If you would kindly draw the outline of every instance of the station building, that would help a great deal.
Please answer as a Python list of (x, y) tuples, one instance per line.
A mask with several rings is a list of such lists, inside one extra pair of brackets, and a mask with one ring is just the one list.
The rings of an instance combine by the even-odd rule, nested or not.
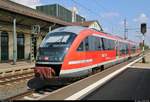
[(102, 27), (98, 21), (97, 20), (91, 20), (93, 21), (88, 21), (74, 22), (70, 23), (75, 26), (82, 26), (95, 29), (99, 31), (103, 31)]
[(45, 14), (36, 10), (13, 2), (8, 0), (0, 0), (0, 60), (1, 64), (3, 62), (13, 61), (14, 62), (22, 60), (26, 60), (35, 59), (36, 52), (38, 47), (42, 40), (45, 35), (46, 34), (51, 30), (59, 27), (71, 25), (70, 23), (64, 21), (51, 16)]
[(36, 9), (36, 10), (40, 11), (48, 15), (53, 16), (64, 21), (69, 22), (79, 22), (87, 20), (86, 19), (78, 14), (77, 15), (77, 10), (74, 6), (72, 9), (73, 10), (70, 10), (64, 7), (59, 4), (50, 4), (48, 5), (37, 6)]
[[(77, 18), (75, 20), (71, 15), (71, 11), (57, 4), (55, 5), (44, 6), (40, 6), (35, 9), (29, 8), (23, 5), (15, 3), (11, 1), (7, 0), (0, 0), (0, 63), (12, 61), (15, 63), (17, 61), (27, 60), (34, 61), (39, 45), (47, 33), (52, 30), (59, 27), (75, 25), (85, 26), (90, 28), (94, 28), (102, 31), (102, 29), (98, 21), (85, 21), (85, 18), (84, 18), (79, 15), (78, 16), (75, 12)], [(77, 21), (78, 22), (73, 22), (73, 21)], [(49, 13), (52, 12), (52, 14)], [(44, 12), (43, 10), (44, 7)]]

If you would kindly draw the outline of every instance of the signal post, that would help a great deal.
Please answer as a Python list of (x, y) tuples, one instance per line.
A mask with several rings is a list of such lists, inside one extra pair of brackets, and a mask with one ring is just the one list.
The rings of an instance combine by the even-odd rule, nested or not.
[(142, 51), (143, 55), (142, 62), (143, 63), (147, 62), (145, 60), (144, 54), (145, 50), (144, 42), (146, 41), (144, 41), (145, 39), (146, 27), (146, 23), (142, 23), (141, 26), (141, 32), (143, 35), (143, 45), (142, 43), (143, 47)]

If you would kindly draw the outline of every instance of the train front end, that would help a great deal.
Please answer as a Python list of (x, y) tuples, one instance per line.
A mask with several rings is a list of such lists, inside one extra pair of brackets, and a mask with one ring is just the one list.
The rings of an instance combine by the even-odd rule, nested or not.
[(39, 77), (41, 78), (48, 79), (56, 77), (58, 77), (60, 74), (61, 67), (63, 63), (64, 58), (68, 51), (70, 46), (71, 46), (72, 43), (76, 36), (76, 34), (69, 32), (51, 32), (50, 34), (49, 32), (43, 40), (38, 50), (36, 60), (36, 64), (34, 69), (35, 77)]

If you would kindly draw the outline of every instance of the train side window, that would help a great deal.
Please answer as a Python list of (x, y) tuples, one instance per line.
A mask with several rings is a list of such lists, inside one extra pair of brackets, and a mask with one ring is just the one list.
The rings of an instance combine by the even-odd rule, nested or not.
[(125, 43), (120, 43), (119, 47), (120, 45), (120, 53), (123, 54), (127, 54), (127, 50), (126, 45)]
[(85, 43), (81, 42), (77, 50), (78, 51), (84, 51), (84, 44)]
[(106, 44), (105, 38), (102, 38), (102, 45), (104, 50), (106, 50), (105, 44), (106, 46), (105, 42)]
[(104, 38), (103, 37), (104, 49), (105, 50), (110, 50), (110, 41), (108, 39)]
[(128, 51), (128, 44), (126, 44), (126, 54), (130, 53)]
[(95, 46), (96, 38), (95, 36), (90, 36), (88, 37), (88, 41), (89, 45), (88, 43), (89, 46), (87, 50), (92, 51), (96, 50), (95, 49), (96, 44)]
[(115, 48), (115, 41), (113, 40), (111, 40), (111, 50), (114, 50)]
[(123, 51), (122, 43), (120, 41), (119, 46), (120, 53), (122, 56), (122, 49)]
[(126, 54), (126, 45), (127, 44), (123, 43), (124, 49), (124, 54)]
[(125, 54), (125, 45), (126, 44), (122, 43), (122, 54)]
[(105, 41), (105, 45), (104, 43), (106, 50), (109, 50), (110, 46), (109, 45), (109, 40), (107, 38)]
[(86, 39), (82, 41), (77, 49), (77, 51), (88, 51), (89, 49), (89, 45), (88, 36)]
[(103, 50), (102, 39), (103, 38), (99, 38), (97, 39), (98, 43), (98, 50)]
[(88, 38), (89, 40), (88, 36), (85, 40), (85, 50), (88, 51), (89, 49), (89, 43)]
[(97, 51), (105, 49), (104, 48), (104, 46), (107, 47), (108, 50), (108, 46), (111, 46), (108, 44), (108, 40), (107, 42), (107, 46), (106, 44), (105, 46), (105, 42), (103, 43), (102, 39), (106, 39), (104, 41), (107, 39), (94, 36), (88, 36), (88, 37), (84, 39), (84, 40), (79, 46), (77, 50), (78, 51)]
[(108, 48), (106, 49), (111, 50), (112, 49), (111, 44), (111, 40), (107, 39), (107, 46)]
[(97, 51), (98, 49), (98, 37), (93, 36), (93, 44), (92, 42), (93, 49), (91, 50)]
[[(102, 42), (100, 37), (96, 37), (96, 36), (90, 36), (88, 37), (88, 46), (86, 47), (86, 50), (88, 50), (88, 51), (99, 51), (99, 50), (103, 50), (103, 48), (102, 48)], [(85, 42), (87, 42), (86, 40)], [(86, 45), (87, 45), (87, 44)]]

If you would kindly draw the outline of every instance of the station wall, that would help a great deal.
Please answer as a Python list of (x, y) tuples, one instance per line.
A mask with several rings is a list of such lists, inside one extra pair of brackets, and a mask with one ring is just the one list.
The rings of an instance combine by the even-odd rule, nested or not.
[[(4, 28), (0, 28), (0, 60), (1, 64), (3, 62), (8, 62), (13, 60), (13, 28), (10, 26), (6, 25), (2, 25), (3, 27)], [(22, 50), (24, 50), (21, 54), (25, 57), (22, 59), (17, 59), (17, 61), (22, 60), (30, 60), (30, 52), (31, 46), (30, 48), (31, 44), (30, 46), (31, 42), (31, 32), (30, 34), (31, 30), (29, 29), (24, 29), (17, 27), (16, 30), (17, 31), (16, 38), (17, 36), (20, 32), (24, 35), (24, 41), (22, 42), (24, 42), (23, 46), (24, 44), (24, 49)], [(5, 40), (4, 39), (4, 37), (3, 39), (1, 35), (2, 32), (7, 32), (8, 34), (8, 60), (3, 60), (2, 56), (3, 57), (4, 57), (4, 53), (2, 54), (1, 50), (5, 48), (1, 45), (3, 44), (1, 39)], [(38, 49), (39, 46), (42, 41), (42, 37), (40, 36), (37, 37), (36, 48)], [(19, 42), (21, 41), (16, 41)]]

